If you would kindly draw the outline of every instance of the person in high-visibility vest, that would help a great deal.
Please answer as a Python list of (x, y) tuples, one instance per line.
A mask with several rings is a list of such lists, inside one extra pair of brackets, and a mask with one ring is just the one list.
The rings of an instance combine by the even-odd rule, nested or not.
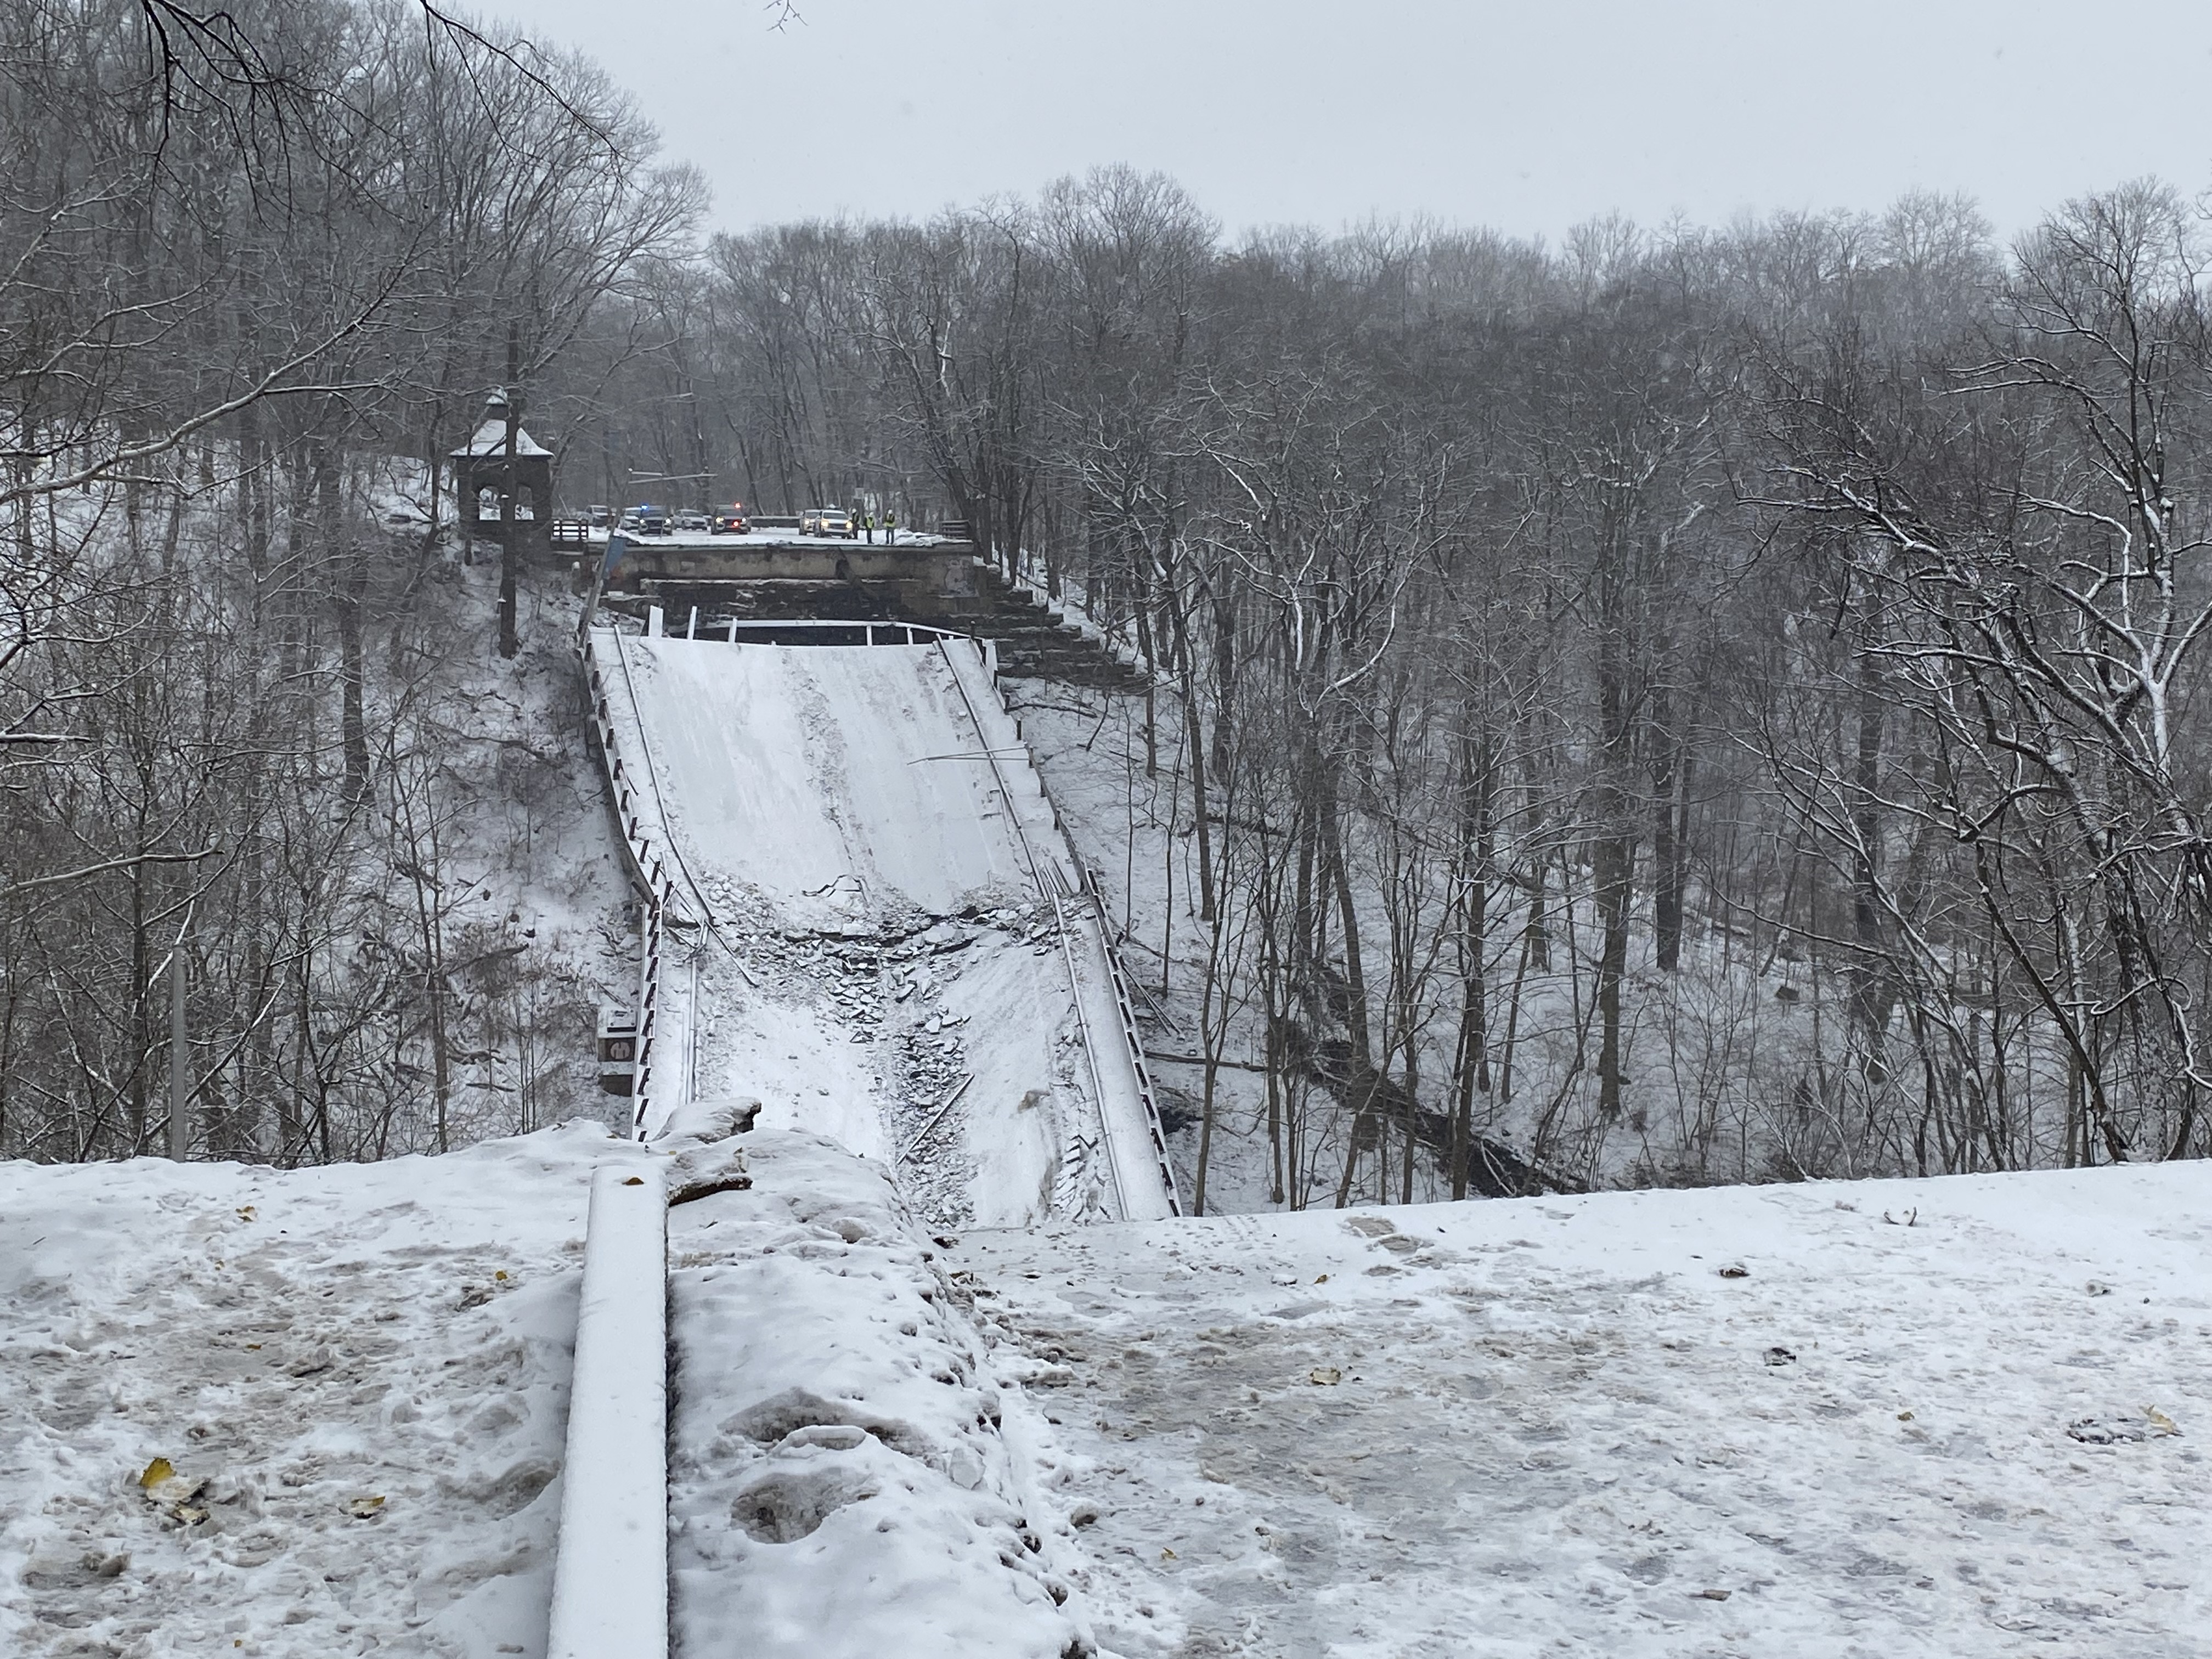
[(885, 534), (886, 545), (894, 544), (896, 539), (896, 513), (887, 509), (884, 516), (884, 525)]
[(872, 545), (874, 540), (875, 521), (872, 514), (862, 513), (860, 522), (866, 542)]

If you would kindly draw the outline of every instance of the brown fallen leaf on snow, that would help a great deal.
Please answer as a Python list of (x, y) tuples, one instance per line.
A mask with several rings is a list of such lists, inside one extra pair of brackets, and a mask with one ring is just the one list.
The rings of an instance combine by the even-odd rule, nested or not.
[(1341, 1381), (1341, 1373), (1339, 1369), (1333, 1367), (1315, 1368), (1310, 1374), (1310, 1382), (1316, 1385), (1325, 1386), (1334, 1386)]

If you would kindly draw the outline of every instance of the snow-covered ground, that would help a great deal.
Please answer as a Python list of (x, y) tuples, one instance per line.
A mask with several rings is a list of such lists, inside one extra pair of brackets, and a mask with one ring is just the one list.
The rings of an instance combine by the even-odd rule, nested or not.
[(1030, 1522), (1028, 1468), (1003, 1442), (981, 1346), (927, 1234), (884, 1169), (817, 1136), (777, 1132), (638, 1146), (582, 1121), (445, 1156), (289, 1172), (233, 1164), (0, 1165), (0, 1654), (32, 1656), (430, 1655), (455, 1659), (544, 1656), (590, 1175), (604, 1164), (660, 1165), (674, 1200), (670, 1213), (672, 1613), (682, 1655), (992, 1656), (1044, 1659), (1090, 1651), (1086, 1625)]
[(2212, 1167), (2187, 1164), (2066, 1173), (1626, 1194), (968, 1235), (951, 1258), (992, 1341), (1007, 1433), (1050, 1500), (1031, 1516), (1109, 1652), (1414, 1659), (1414, 1656), (1912, 1656), (1951, 1659), (2036, 1652), (2127, 1659), (2193, 1659), (2212, 1650), (2212, 1492), (2202, 1442), (2212, 1419)]
[(0, 1651), (33, 1655), (541, 1653), (588, 1171), (603, 1158), (665, 1160), (670, 1184), (672, 1589), (679, 1656), (1075, 1656), (1905, 1655), (1973, 1659), (2029, 1651), (2140, 1659), (2203, 1654), (2212, 1511), (2200, 1438), (2212, 1415), (2212, 1170), (2199, 1164), (1919, 1182), (1711, 1189), (931, 1235), (881, 1164), (798, 1131), (638, 1148), (581, 1123), (438, 1158), (289, 1173), (234, 1165), (0, 1165)]
[(580, 1123), (441, 1157), (286, 1172), (233, 1164), (175, 1165), (160, 1160), (59, 1167), (0, 1163), (0, 1651), (11, 1656), (433, 1655), (475, 1658), (543, 1651), (588, 1175), (597, 1159), (653, 1157)]

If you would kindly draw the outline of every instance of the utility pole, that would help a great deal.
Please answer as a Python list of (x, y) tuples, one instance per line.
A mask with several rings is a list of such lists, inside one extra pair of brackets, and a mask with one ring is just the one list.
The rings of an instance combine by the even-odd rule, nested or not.
[(169, 1046), (169, 1114), (167, 1129), (167, 1155), (173, 1161), (185, 1162), (189, 1152), (189, 1101), (190, 1092), (186, 1024), (185, 951), (181, 938), (172, 953), (168, 966), (171, 1026)]
[(507, 345), (507, 385), (494, 389), (486, 408), (489, 417), (504, 421), (504, 462), (501, 489), (502, 555), (498, 617), (498, 652), (502, 658), (512, 659), (520, 653), (517, 620), (517, 591), (520, 556), (515, 519), (517, 438), (523, 400), (517, 382), (519, 373), (519, 327), (510, 320)]

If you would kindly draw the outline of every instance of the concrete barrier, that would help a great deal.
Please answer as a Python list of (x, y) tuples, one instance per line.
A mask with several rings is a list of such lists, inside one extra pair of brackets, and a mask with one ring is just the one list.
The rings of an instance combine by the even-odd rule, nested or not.
[(666, 1413), (666, 1196), (659, 1168), (627, 1159), (602, 1166), (593, 1176), (579, 1314), (547, 1659), (667, 1659)]

